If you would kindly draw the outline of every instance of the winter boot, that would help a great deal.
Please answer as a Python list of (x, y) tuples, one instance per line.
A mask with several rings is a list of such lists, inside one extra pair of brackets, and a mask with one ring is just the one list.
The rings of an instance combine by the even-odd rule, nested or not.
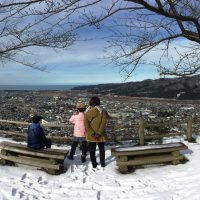
[(86, 157), (87, 156), (83, 155), (81, 157), (81, 162), (84, 163), (86, 162)]
[(69, 155), (67, 158), (70, 160), (73, 160), (74, 159), (73, 156)]

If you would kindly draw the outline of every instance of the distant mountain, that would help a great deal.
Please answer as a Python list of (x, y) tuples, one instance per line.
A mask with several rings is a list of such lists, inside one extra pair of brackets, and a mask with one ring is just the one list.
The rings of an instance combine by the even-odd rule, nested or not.
[(100, 84), (96, 85), (80, 86), (72, 88), (72, 90), (87, 90), (93, 92), (108, 94), (106, 93), (112, 93), (118, 95), (129, 96), (140, 97), (163, 98), (169, 98), (191, 100), (200, 99), (200, 75), (196, 75), (194, 76), (189, 77), (171, 78), (162, 78), (154, 80), (150, 79), (138, 82), (116, 83)]

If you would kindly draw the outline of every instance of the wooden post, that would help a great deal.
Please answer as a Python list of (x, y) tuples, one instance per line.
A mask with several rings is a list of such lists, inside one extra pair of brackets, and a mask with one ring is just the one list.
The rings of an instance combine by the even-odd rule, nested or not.
[(120, 165), (122, 166), (119, 166), (119, 170), (121, 173), (125, 173), (128, 172), (128, 166), (124, 165)]
[(142, 117), (139, 121), (139, 143), (140, 145), (144, 145), (144, 121)]
[(5, 159), (1, 159), (0, 157), (0, 165), (5, 165), (6, 164), (6, 160)]
[(193, 139), (192, 136), (192, 117), (190, 116), (188, 116), (187, 121), (187, 139), (190, 143)]

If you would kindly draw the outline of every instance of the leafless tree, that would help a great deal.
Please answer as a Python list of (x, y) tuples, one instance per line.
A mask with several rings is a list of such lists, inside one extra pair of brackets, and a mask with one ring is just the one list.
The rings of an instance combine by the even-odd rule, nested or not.
[[(28, 47), (40, 47), (65, 48), (72, 44), (76, 39), (76, 30), (84, 26), (88, 26), (95, 25), (98, 29), (103, 25), (109, 26), (113, 33), (106, 51), (109, 58), (126, 73), (127, 78), (131, 75), (137, 67), (146, 64), (151, 64), (156, 66), (161, 75), (174, 75), (178, 76), (191, 75), (199, 72), (200, 68), (200, 27), (199, 23), (200, 9), (200, 0), (99, 0), (1, 0), (0, 5), (0, 60), (4, 62), (12, 60), (33, 67), (37, 67), (34, 63), (30, 63), (23, 57), (24, 53), (28, 53)], [(177, 46), (177, 40), (182, 46)]]
[(78, 18), (78, 13), (80, 9), (84, 9), (93, 4), (97, 4), (98, 0), (94, 1), (68, 0), (2, 0), (0, 3), (0, 60), (2, 64), (8, 61), (13, 61), (31, 67), (41, 70), (45, 69), (33, 62), (26, 59), (26, 55), (28, 55), (34, 51), (30, 51), (30, 47), (48, 47), (57, 49), (58, 48), (66, 48), (74, 43), (76, 39), (76, 30), (84, 25)]
[[(156, 66), (161, 76), (162, 75), (168, 75), (183, 76), (195, 74), (200, 71), (200, 26), (199, 22), (200, 12), (200, 0), (118, 0), (114, 0), (110, 1), (110, 5), (106, 4), (100, 15), (96, 16), (94, 12), (89, 15), (86, 12), (84, 15), (90, 24), (94, 24), (99, 25), (102, 21), (114, 19), (114, 23), (112, 25), (113, 36), (109, 41), (109, 45), (106, 52), (116, 65), (121, 67), (121, 71), (126, 73), (127, 78), (131, 75), (137, 67), (146, 64), (150, 64)], [(179, 45), (177, 47), (177, 40)]]

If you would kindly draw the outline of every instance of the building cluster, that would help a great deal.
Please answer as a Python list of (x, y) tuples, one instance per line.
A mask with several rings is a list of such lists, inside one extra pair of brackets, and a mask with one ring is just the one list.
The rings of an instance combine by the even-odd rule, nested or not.
[[(81, 91), (80, 92), (76, 91), (0, 91), (0, 120), (5, 120), (27, 122), (31, 122), (32, 116), (36, 114), (43, 116), (45, 123), (52, 124), (66, 124), (66, 127), (62, 128), (46, 128), (46, 133), (53, 135), (64, 135), (71, 136), (73, 127), (69, 123), (70, 116), (76, 111), (75, 106), (77, 102), (82, 102), (88, 105), (89, 100), (94, 94)], [(194, 102), (167, 100), (140, 98), (118, 96), (110, 94), (111, 95), (101, 95), (100, 97), (102, 106), (108, 111), (109, 117), (107, 129), (108, 136), (117, 137), (131, 138), (138, 132), (138, 128), (137, 124), (142, 117), (146, 123), (171, 122), (186, 122), (189, 115), (196, 119), (200, 116), (200, 105), (198, 101)], [(27, 127), (14, 124), (8, 124), (0, 123), (0, 130), (19, 131), (26, 131)], [(183, 131), (184, 126), (177, 126), (175, 127), (168, 127), (168, 131)]]

